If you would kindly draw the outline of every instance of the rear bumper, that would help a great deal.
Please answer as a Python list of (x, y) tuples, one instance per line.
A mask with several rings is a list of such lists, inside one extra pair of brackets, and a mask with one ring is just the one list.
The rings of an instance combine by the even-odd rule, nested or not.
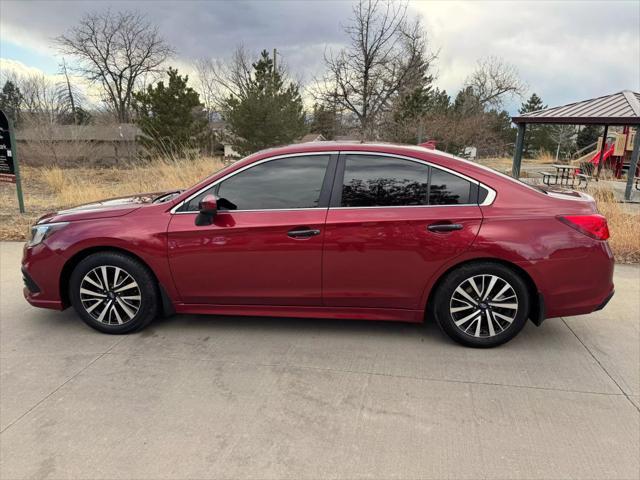
[(615, 290), (612, 290), (610, 293), (604, 300), (594, 311), (596, 311), (604, 309), (606, 305), (607, 305), (614, 295), (615, 294)]
[(544, 301), (544, 318), (579, 315), (586, 314), (603, 309), (614, 294), (613, 276), (614, 266), (614, 259), (607, 242), (599, 242), (588, 249), (588, 255), (584, 256), (542, 260), (528, 266), (521, 265), (530, 273)]

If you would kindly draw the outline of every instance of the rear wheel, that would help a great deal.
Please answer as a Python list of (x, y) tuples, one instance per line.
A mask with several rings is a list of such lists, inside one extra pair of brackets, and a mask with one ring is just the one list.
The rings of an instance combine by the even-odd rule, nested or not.
[(450, 337), (463, 345), (482, 348), (493, 347), (507, 342), (520, 332), (526, 322), (529, 311), (529, 295), (526, 284), (518, 274), (504, 265), (487, 262), (482, 262), (463, 266), (449, 273), (443, 281), (434, 296), (436, 320), (443, 331)]
[(70, 297), (74, 308), (83, 321), (93, 328), (105, 333), (119, 334), (134, 331), (144, 327), (156, 316), (158, 309), (158, 298), (157, 287), (153, 275), (142, 263), (127, 255), (116, 252), (100, 252), (88, 256), (78, 264), (71, 275), (70, 284)]

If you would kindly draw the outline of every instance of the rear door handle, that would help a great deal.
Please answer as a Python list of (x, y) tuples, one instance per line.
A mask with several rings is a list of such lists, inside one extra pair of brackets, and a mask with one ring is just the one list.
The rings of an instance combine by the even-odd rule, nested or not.
[(443, 223), (439, 223), (435, 224), (427, 225), (427, 230), (434, 232), (449, 232), (463, 229), (463, 225), (459, 224)]
[(320, 230), (316, 229), (311, 229), (307, 227), (298, 227), (288, 231), (287, 235), (292, 238), (309, 238), (321, 234)]

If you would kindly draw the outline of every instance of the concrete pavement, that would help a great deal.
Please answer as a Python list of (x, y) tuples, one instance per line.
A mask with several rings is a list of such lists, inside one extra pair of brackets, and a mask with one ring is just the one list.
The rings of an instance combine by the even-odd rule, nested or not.
[(60, 313), (31, 308), (22, 298), (19, 265), (21, 244), (0, 242), (0, 478), (154, 478), (374, 478), (525, 478), (640, 478), (640, 267), (617, 266), (616, 295), (606, 310), (582, 317), (549, 320), (539, 329), (529, 323), (515, 341), (494, 350), (476, 350), (460, 347), (447, 339), (433, 326), (337, 321), (180, 316), (158, 321), (139, 334), (118, 337), (100, 334), (86, 327), (70, 310)]

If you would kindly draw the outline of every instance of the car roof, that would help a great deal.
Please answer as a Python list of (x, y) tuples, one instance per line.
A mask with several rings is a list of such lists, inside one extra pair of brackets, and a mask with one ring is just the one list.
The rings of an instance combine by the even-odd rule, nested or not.
[(292, 154), (326, 152), (363, 152), (380, 153), (403, 156), (420, 159), (438, 164), (467, 174), (474, 173), (486, 174), (494, 171), (476, 163), (463, 159), (442, 151), (417, 145), (377, 142), (335, 141), (315, 141), (265, 149), (255, 153), (240, 161), (243, 165), (271, 157)]
[[(364, 150), (384, 152), (401, 150), (414, 153), (419, 152), (436, 152), (436, 150), (427, 148), (417, 145), (413, 145), (383, 142), (345, 141), (311, 141), (283, 146), (275, 147), (259, 151), (255, 155), (267, 154), (272, 155), (277, 154), (277, 155), (296, 152), (298, 153), (302, 152), (331, 151)], [(437, 152), (446, 155), (450, 155), (443, 152)]]

